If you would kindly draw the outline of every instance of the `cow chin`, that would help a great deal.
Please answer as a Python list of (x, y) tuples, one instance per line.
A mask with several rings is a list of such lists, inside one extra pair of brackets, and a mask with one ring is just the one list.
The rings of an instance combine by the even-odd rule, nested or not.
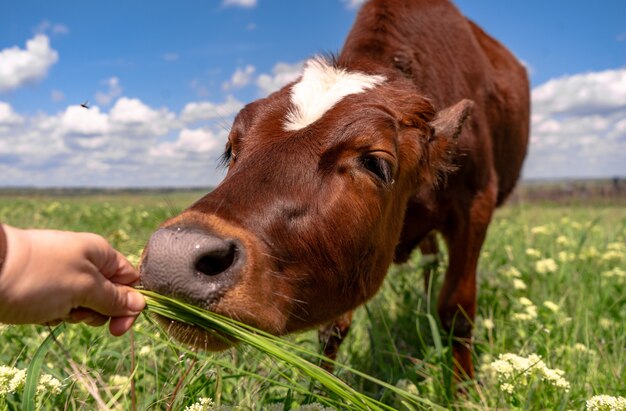
[(237, 341), (216, 331), (203, 329), (203, 328), (183, 323), (164, 317), (160, 315), (156, 315), (157, 322), (166, 330), (168, 334), (181, 343), (193, 349), (216, 352), (225, 350), (237, 344)]

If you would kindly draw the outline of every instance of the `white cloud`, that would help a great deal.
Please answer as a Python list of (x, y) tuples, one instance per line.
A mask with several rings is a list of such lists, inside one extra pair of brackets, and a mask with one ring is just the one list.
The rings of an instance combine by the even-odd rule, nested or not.
[(360, 7), (366, 0), (342, 0), (343, 3), (350, 9), (355, 9)]
[(533, 111), (530, 149), (524, 172), (524, 177), (537, 178), (583, 177), (607, 177), (615, 175), (626, 175), (626, 68), (568, 76), (551, 80), (533, 89), (532, 94)]
[[(32, 116), (20, 116), (6, 103), (0, 105), (0, 172), (3, 176), (3, 184), (44, 185), (101, 185), (108, 186), (173, 185), (189, 184), (197, 180), (197, 184), (208, 184), (206, 172), (206, 159), (192, 161), (185, 157), (199, 157), (199, 153), (191, 153), (191, 148), (195, 141), (206, 156), (217, 158), (218, 154), (210, 154), (211, 145), (193, 132), (179, 133), (182, 126), (176, 115), (164, 108), (159, 109), (151, 107), (139, 100), (121, 97), (107, 113), (95, 105), (89, 109), (78, 106), (70, 106), (58, 114), (50, 115), (40, 113)], [(175, 161), (165, 158), (156, 158), (149, 155), (149, 150), (180, 133), (180, 147), (183, 153), (180, 159)], [(216, 174), (210, 172), (209, 179)]]
[[(55, 114), (22, 114), (6, 102), (0, 102), (0, 172), (3, 184), (41, 185), (134, 186), (210, 185), (218, 183), (222, 175), (215, 167), (227, 137), (226, 125), (244, 104), (231, 95), (222, 101), (204, 101), (188, 102), (178, 114), (164, 108), (153, 107), (138, 99), (120, 96), (109, 107), (94, 106), (88, 110), (76, 105), (69, 106)], [(584, 74), (555, 79), (533, 89), (532, 141), (524, 173), (524, 177), (576, 177), (626, 175), (626, 100), (622, 83), (623, 69)], [(300, 74), (302, 64), (278, 63), (270, 74), (263, 74), (255, 79), (259, 89), (268, 93), (297, 78)], [(597, 95), (603, 95), (607, 98), (599, 101)]]
[(58, 23), (54, 23), (54, 24), (47, 20), (45, 20), (38, 24), (33, 31), (37, 34), (47, 34), (49, 33), (54, 35), (63, 34), (69, 34), (69, 28), (63, 24)]
[(198, 97), (206, 97), (210, 94), (206, 85), (204, 85), (202, 81), (198, 79), (194, 79), (189, 82), (189, 87), (195, 92)]
[(186, 104), (181, 113), (180, 118), (183, 123), (188, 125), (196, 123), (201, 121), (226, 119), (233, 116), (243, 107), (243, 103), (229, 95), (223, 103), (217, 104), (209, 101), (197, 102), (193, 102)]
[(62, 91), (58, 90), (52, 90), (50, 94), (50, 97), (53, 102), (60, 102), (64, 100), (65, 100), (65, 95)]
[(65, 112), (60, 117), (61, 134), (84, 136), (98, 136), (108, 133), (110, 128), (108, 118), (106, 114), (100, 112), (99, 107), (94, 107), (86, 109), (78, 105), (73, 105), (66, 108)]
[(51, 66), (58, 61), (58, 53), (50, 47), (49, 39), (46, 35), (38, 34), (26, 42), (26, 49), (21, 49), (16, 46), (4, 49), (0, 53), (0, 92), (12, 90), (44, 78), (47, 74)]
[(173, 62), (178, 60), (180, 56), (179, 55), (178, 53), (166, 53), (162, 55), (163, 60), (169, 62)]
[(533, 89), (532, 94), (534, 108), (541, 113), (576, 113), (603, 112), (609, 110), (626, 108), (626, 69), (618, 69), (567, 76), (551, 80)]
[(197, 129), (191, 129), (183, 128), (180, 132), (176, 141), (170, 142), (164, 142), (150, 149), (149, 154), (154, 157), (162, 157), (183, 159), (193, 155), (208, 153), (224, 146), (226, 138), (226, 132), (223, 130), (217, 133), (207, 128)]
[(156, 110), (149, 107), (138, 99), (131, 99), (126, 97), (122, 97), (116, 101), (115, 105), (111, 109), (109, 115), (112, 126), (128, 135), (134, 135), (138, 136), (147, 135), (161, 136), (166, 134), (178, 125), (174, 114), (165, 109)]
[(256, 6), (257, 4), (257, 0), (223, 0), (222, 5), (225, 7), (233, 6), (247, 8), (252, 8)]
[(95, 96), (97, 103), (103, 106), (109, 106), (113, 100), (122, 95), (123, 90), (117, 77), (112, 77), (103, 82), (108, 86), (108, 90), (104, 92), (97, 92)]
[(233, 74), (228, 82), (223, 83), (222, 88), (224, 90), (234, 89), (241, 88), (249, 84), (255, 71), (255, 67), (251, 65), (248, 65), (244, 68), (237, 68)]
[(10, 126), (23, 123), (23, 118), (15, 112), (11, 105), (7, 103), (0, 101), (0, 127), (5, 126)]
[(256, 83), (260, 91), (263, 95), (267, 95), (279, 89), (285, 85), (297, 79), (301, 75), (304, 64), (304, 62), (303, 61), (291, 64), (280, 62), (275, 65), (272, 70), (272, 74), (262, 74), (257, 78)]

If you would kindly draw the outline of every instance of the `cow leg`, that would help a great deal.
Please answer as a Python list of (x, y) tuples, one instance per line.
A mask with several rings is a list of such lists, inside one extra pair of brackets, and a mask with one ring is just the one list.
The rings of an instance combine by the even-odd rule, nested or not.
[(438, 310), (441, 322), (445, 330), (451, 333), (453, 337), (453, 354), (455, 361), (455, 376), (459, 381), (468, 378), (473, 378), (474, 372), (471, 355), (472, 335), (472, 330), (476, 309), (476, 272), (479, 255), (496, 202), (496, 191), (495, 185), (474, 197), (469, 210), (456, 210), (443, 233), (446, 240), (449, 252), (449, 264), (443, 285), (439, 295)]
[(439, 264), (439, 249), (437, 239), (435, 232), (431, 232), (420, 242), (419, 246), (422, 257), (421, 265), (423, 269), (424, 283), (424, 290), (428, 294), (432, 270), (436, 270)]
[[(324, 354), (329, 359), (334, 360), (336, 359), (339, 348), (349, 331), (352, 321), (353, 311), (348, 311), (330, 322), (320, 327), (318, 331), (318, 338)], [(327, 371), (332, 372), (334, 367), (332, 363), (325, 361), (323, 361), (321, 365)]]

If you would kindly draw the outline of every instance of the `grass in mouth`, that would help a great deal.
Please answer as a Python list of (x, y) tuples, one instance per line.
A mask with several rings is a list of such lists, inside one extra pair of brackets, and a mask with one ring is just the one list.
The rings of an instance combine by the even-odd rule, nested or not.
[[(335, 376), (302, 357), (304, 356), (331, 361), (319, 354), (303, 348), (286, 340), (232, 319), (157, 293), (145, 290), (139, 290), (146, 297), (147, 305), (146, 311), (181, 323), (198, 327), (212, 333), (228, 337), (250, 346), (282, 362), (288, 366), (296, 368), (338, 397), (341, 401), (342, 409), (353, 410), (392, 410), (395, 409), (379, 401), (357, 391)], [(393, 392), (404, 399), (407, 403), (420, 408), (437, 409), (445, 409), (423, 398), (341, 364), (333, 361), (334, 366), (345, 370), (377, 384)]]

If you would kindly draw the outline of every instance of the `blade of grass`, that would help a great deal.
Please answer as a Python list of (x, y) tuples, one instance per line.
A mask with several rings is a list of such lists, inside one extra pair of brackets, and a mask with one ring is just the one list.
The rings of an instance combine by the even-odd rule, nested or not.
[(437, 327), (437, 322), (431, 314), (427, 313), (425, 315), (428, 321), (432, 336), (435, 347), (439, 356), (443, 355), (443, 346), (440, 335), (438, 325)]
[(24, 390), (24, 399), (22, 405), (22, 411), (36, 411), (36, 400), (37, 388), (39, 381), (42, 367), (45, 357), (56, 338), (58, 336), (65, 330), (65, 324), (63, 323), (52, 329), (50, 333), (44, 340), (35, 353), (28, 367)]

